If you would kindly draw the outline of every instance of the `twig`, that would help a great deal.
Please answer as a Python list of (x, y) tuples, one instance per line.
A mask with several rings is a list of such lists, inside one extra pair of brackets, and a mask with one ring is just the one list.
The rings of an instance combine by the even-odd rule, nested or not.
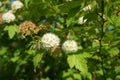
[(42, 80), (43, 76), (42, 64), (41, 63), (40, 70), (40, 80)]

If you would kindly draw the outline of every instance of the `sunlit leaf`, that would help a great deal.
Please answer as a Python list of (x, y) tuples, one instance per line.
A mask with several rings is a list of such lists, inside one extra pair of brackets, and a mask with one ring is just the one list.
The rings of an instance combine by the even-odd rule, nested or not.
[(39, 66), (40, 64), (39, 63), (41, 62), (43, 54), (37, 54), (33, 59), (33, 64), (35, 68)]
[(79, 70), (83, 72), (86, 72), (88, 70), (87, 67), (87, 61), (86, 60), (82, 55), (78, 54), (79, 55), (69, 55), (67, 59), (68, 63), (70, 67), (70, 68), (74, 68), (74, 67)]
[(15, 32), (16, 33), (18, 29), (17, 25), (9, 25), (11, 26), (7, 26), (3, 29), (6, 31), (8, 31), (9, 38), (11, 39), (15, 36)]
[(109, 50), (109, 52), (110, 56), (113, 57), (119, 54), (119, 49), (116, 47)]

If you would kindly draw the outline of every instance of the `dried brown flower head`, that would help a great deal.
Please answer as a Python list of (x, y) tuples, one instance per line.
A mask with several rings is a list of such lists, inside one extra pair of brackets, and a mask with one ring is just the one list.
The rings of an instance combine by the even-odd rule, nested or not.
[(20, 23), (18, 31), (24, 39), (25, 36), (33, 35), (31, 34), (37, 34), (39, 32), (39, 28), (32, 22), (30, 21), (27, 21), (23, 22), (21, 25)]

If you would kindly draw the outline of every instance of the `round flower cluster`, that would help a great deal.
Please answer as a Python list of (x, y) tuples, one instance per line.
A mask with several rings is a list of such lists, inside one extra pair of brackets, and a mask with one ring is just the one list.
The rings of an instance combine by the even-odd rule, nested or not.
[(23, 3), (21, 1), (17, 0), (18, 1), (14, 1), (11, 6), (12, 10), (17, 10), (23, 7)]
[(2, 21), (8, 23), (15, 21), (15, 17), (16, 18), (14, 14), (10, 11), (8, 11), (8, 12), (3, 14), (2, 17)]
[(52, 33), (47, 33), (43, 35), (41, 39), (41, 43), (43, 48), (48, 49), (52, 48), (59, 45), (60, 41), (59, 37), (56, 35)]
[(33, 34), (33, 33), (36, 34), (39, 32), (39, 28), (33, 23), (30, 21), (25, 21), (25, 22), (19, 25), (19, 27), (18, 32), (21, 33), (21, 37), (23, 37), (24, 39), (25, 36)]
[(67, 40), (63, 43), (62, 48), (64, 52), (73, 53), (77, 51), (78, 49), (78, 47), (76, 41), (72, 40)]
[(78, 24), (82, 24), (81, 25), (85, 23), (87, 20), (88, 19), (84, 19), (84, 16), (80, 17), (79, 16), (78, 23)]

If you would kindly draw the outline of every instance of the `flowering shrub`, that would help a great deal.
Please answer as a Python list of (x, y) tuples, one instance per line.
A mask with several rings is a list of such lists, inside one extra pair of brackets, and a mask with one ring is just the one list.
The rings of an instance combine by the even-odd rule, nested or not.
[(120, 42), (119, 38), (120, 30), (120, 1), (118, 0), (61, 0), (0, 0), (0, 80), (120, 80), (120, 62), (119, 58), (120, 48)]

